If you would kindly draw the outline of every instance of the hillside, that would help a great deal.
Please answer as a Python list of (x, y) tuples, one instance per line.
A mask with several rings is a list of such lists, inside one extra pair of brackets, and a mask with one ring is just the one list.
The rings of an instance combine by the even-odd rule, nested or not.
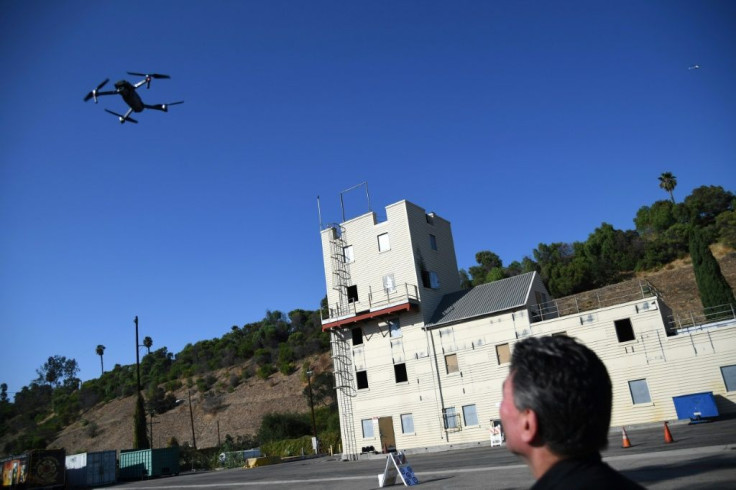
[[(254, 377), (249, 378), (236, 387), (232, 393), (218, 393), (212, 398), (207, 398), (193, 387), (191, 394), (196, 442), (198, 448), (211, 447), (218, 445), (218, 423), (220, 440), (224, 441), (226, 434), (236, 435), (256, 434), (262, 415), (272, 412), (307, 412), (310, 406), (302, 394), (305, 385), (302, 381), (302, 372), (299, 370), (288, 376), (276, 372), (265, 380)], [(132, 444), (132, 419), (135, 403), (135, 397), (128, 397), (97, 406), (84, 414), (81, 422), (76, 422), (62, 431), (50, 447), (64, 447), (68, 453), (130, 448)], [(687, 258), (671, 264), (659, 271), (643, 274), (629, 281), (647, 280), (657, 289), (674, 314), (684, 315), (701, 308), (692, 266)], [(173, 435), (180, 443), (191, 442), (192, 435), (187, 388), (182, 388), (175, 393), (176, 397), (185, 401), (169, 412), (154, 417), (154, 447), (163, 447)], [(717, 258), (724, 274), (732, 287), (736, 286), (736, 251), (714, 248), (714, 254)], [(316, 372), (331, 370), (331, 360), (329, 354), (309, 359)], [(218, 380), (227, 380), (231, 372), (241, 372), (243, 365), (214, 372)], [(97, 431), (95, 437), (89, 436), (95, 426)]]

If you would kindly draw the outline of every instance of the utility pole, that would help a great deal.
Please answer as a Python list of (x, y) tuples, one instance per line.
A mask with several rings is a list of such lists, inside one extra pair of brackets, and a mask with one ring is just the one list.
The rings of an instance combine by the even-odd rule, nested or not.
[(139, 394), (141, 390), (140, 370), (139, 357), (139, 350), (140, 344), (139, 346), (138, 327), (138, 318), (136, 314), (134, 321), (135, 325), (135, 332), (136, 354), (136, 358), (137, 380), (137, 390)]
[(188, 390), (189, 400), (190, 419), (191, 423), (192, 439), (193, 448), (196, 450), (197, 449), (196, 442), (194, 426), (192, 407), (191, 396), (191, 390)]

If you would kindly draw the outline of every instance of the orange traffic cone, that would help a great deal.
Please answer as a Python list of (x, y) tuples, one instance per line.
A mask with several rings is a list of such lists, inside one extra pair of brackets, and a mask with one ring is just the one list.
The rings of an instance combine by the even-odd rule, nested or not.
[(622, 448), (627, 448), (631, 447), (631, 444), (627, 434), (624, 427), (622, 427)]
[(674, 440), (668, 426), (668, 422), (666, 420), (664, 423), (664, 442), (666, 443), (670, 443), (674, 442)]

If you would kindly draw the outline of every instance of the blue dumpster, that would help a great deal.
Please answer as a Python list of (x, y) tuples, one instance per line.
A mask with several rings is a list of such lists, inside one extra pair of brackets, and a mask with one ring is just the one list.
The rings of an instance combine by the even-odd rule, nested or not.
[(718, 417), (719, 413), (712, 392), (697, 393), (673, 397), (673, 400), (677, 414), (678, 419), (690, 419), (691, 423), (706, 422), (713, 418)]

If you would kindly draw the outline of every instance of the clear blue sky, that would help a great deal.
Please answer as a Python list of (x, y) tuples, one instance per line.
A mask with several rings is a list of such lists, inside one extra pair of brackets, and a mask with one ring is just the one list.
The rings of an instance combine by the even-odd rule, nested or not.
[[(539, 243), (583, 241), (602, 221), (629, 230), (639, 207), (668, 197), (658, 186), (658, 175), (669, 170), (679, 179), (674, 198), (680, 200), (701, 184), (736, 188), (736, 2), (728, 1), (347, 1), (199, 1), (35, 2), (0, 0), (0, 59), (3, 69), (0, 120), (0, 319), (3, 336), (0, 378), (13, 393), (36, 378), (36, 371), (51, 354), (77, 359), (83, 381), (101, 374), (95, 346), (105, 344), (105, 368), (135, 362), (133, 317), (140, 316), (140, 334), (176, 353), (189, 343), (224, 335), (230, 327), (260, 320), (270, 310), (316, 309), (325, 293), (316, 197), (320, 195), (324, 222), (340, 219), (339, 192), (367, 181), (374, 211), (405, 198), (452, 221), (459, 267), (469, 268), (480, 249), (498, 253), (505, 265), (530, 254)], [(102, 109), (126, 110), (119, 96), (83, 103), (82, 97), (102, 80), (127, 78), (126, 70), (171, 74), (140, 93), (148, 103), (186, 100), (166, 113), (151, 111), (138, 114), (139, 125), (121, 124)], [(348, 193), (348, 216), (367, 210), (362, 192)]]

